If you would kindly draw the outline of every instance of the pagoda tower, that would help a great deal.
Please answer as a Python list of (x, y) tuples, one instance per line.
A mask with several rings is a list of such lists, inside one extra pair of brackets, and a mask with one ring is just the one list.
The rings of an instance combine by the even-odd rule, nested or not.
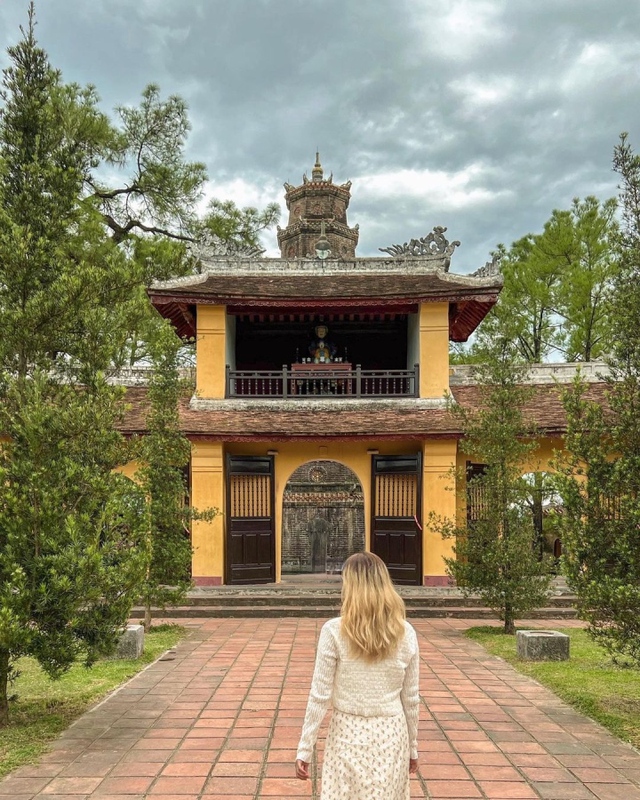
[(351, 181), (339, 185), (333, 183), (333, 175), (325, 178), (318, 152), (310, 181), (305, 173), (302, 185), (295, 187), (288, 183), (284, 183), (286, 204), (289, 211), (289, 217), (287, 227), (283, 229), (278, 226), (277, 238), (282, 258), (291, 259), (314, 257), (322, 251), (322, 258), (343, 259), (353, 259), (359, 236), (358, 226), (350, 228), (347, 222), (347, 209), (349, 204)]

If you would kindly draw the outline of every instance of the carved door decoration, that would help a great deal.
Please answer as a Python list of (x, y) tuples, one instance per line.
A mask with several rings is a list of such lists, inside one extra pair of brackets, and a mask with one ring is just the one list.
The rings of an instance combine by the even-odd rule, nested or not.
[(272, 457), (254, 457), (228, 456), (227, 463), (226, 568), (226, 583), (231, 584), (267, 583), (275, 581), (274, 461)]
[(422, 497), (421, 454), (405, 456), (372, 456), (372, 519), (371, 550), (382, 558), (389, 570), (392, 579), (395, 583), (405, 585), (422, 585), (422, 538), (421, 515)]

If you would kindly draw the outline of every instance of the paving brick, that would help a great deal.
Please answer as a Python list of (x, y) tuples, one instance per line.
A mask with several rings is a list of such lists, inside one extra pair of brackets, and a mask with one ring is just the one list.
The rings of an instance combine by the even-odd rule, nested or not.
[(516, 781), (521, 780), (522, 776), (515, 768), (508, 766), (480, 765), (469, 765), (469, 771), (475, 780), (480, 781), (484, 780), (493, 781)]
[(111, 797), (115, 795), (142, 795), (147, 791), (154, 779), (153, 777), (110, 777), (105, 779), (99, 786), (94, 794), (96, 798), (106, 796)]
[(480, 781), (479, 785), (485, 795), (493, 800), (538, 800), (538, 796), (534, 789), (525, 781), (517, 782), (504, 782)]
[(482, 795), (476, 783), (470, 780), (464, 781), (457, 780), (453, 781), (437, 780), (425, 780), (431, 797), (435, 800), (453, 799), (468, 798), (481, 798)]
[(211, 770), (211, 765), (206, 762), (174, 762), (166, 765), (162, 770), (162, 777), (194, 776), (203, 777), (208, 776)]
[(605, 769), (596, 769), (580, 767), (570, 767), (571, 771), (578, 779), (584, 783), (605, 783), (609, 784), (622, 783), (630, 783), (618, 770), (613, 768)]
[(575, 782), (576, 778), (569, 771), (559, 767), (550, 767), (522, 766), (521, 771), (529, 780), (535, 783), (542, 782), (567, 783)]
[(600, 800), (640, 800), (640, 788), (629, 784), (616, 784), (588, 783), (584, 785), (590, 789), (595, 796)]
[(11, 776), (0, 781), (0, 797), (7, 796), (11, 797), (21, 795), (33, 796), (50, 783), (50, 777), (19, 777)]
[(149, 790), (149, 795), (161, 794), (175, 796), (181, 794), (191, 793), (195, 795), (201, 792), (207, 779), (203, 776), (181, 776), (177, 777), (167, 776), (160, 776), (154, 783)]
[(225, 794), (247, 794), (254, 793), (257, 787), (258, 781), (258, 776), (238, 776), (220, 777), (216, 776), (209, 779), (205, 786), (205, 791), (212, 794), (224, 795)]
[(41, 792), (42, 795), (58, 794), (62, 796), (88, 795), (94, 792), (95, 790), (102, 781), (101, 777), (67, 777), (69, 778), (56, 777), (50, 781), (47, 785)]
[(550, 783), (532, 784), (543, 800), (596, 800), (596, 796), (586, 787), (580, 783), (562, 783), (558, 784)]

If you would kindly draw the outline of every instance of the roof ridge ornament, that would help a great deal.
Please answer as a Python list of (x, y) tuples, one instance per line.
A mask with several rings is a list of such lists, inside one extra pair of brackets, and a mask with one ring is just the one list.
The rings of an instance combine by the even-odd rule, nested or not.
[(440, 255), (447, 257), (445, 271), (447, 271), (450, 257), (451, 257), (456, 247), (460, 245), (459, 241), (449, 242), (443, 234), (447, 231), (446, 227), (438, 226), (434, 226), (433, 230), (424, 237), (418, 239), (414, 238), (403, 244), (392, 245), (385, 248), (378, 248), (379, 251), (387, 253), (394, 258), (413, 257), (436, 256)]
[(319, 151), (316, 151), (316, 160), (314, 166), (312, 170), (312, 181), (317, 182), (323, 181), (323, 175), (324, 175), (322, 166), (320, 162)]
[(473, 277), (484, 278), (501, 276), (502, 274), (500, 266), (501, 264), (502, 257), (501, 253), (494, 253), (491, 261), (487, 261), (483, 267), (481, 267), (471, 274)]
[(209, 230), (205, 230), (195, 241), (188, 246), (190, 253), (198, 260), (222, 256), (252, 258), (259, 258), (263, 256), (266, 251), (263, 247), (251, 245), (244, 242), (240, 242), (223, 239), (218, 235)]

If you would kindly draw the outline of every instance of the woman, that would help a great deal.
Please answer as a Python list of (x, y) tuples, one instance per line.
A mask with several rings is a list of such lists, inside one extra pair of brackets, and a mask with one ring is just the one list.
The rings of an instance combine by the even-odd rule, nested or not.
[(296, 763), (296, 776), (302, 780), (309, 779), (309, 765), (321, 722), (331, 702), (333, 711), (326, 742), (323, 767), (321, 800), (409, 800), (409, 773), (417, 771), (417, 729), (419, 705), (418, 677), (419, 657), (417, 638), (413, 628), (405, 619), (405, 604), (393, 587), (385, 563), (373, 553), (357, 553), (344, 563), (341, 616), (325, 623), (320, 634), (316, 662)]

